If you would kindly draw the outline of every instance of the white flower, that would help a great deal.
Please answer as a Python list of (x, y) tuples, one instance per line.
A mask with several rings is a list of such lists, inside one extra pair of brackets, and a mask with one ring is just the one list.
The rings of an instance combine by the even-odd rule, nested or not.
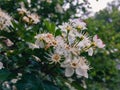
[(20, 7), (22, 8), (18, 8), (17, 11), (20, 13), (18, 14), (24, 15), (22, 14), (27, 14), (28, 12), (26, 8), (24, 7)]
[(102, 40), (97, 37), (99, 36), (95, 35), (93, 38), (94, 45), (98, 47), (99, 48), (104, 48), (105, 46), (105, 44), (103, 44)]
[(61, 64), (62, 65), (60, 66), (65, 68), (65, 76), (67, 77), (71, 77), (74, 73), (74, 71), (77, 75), (86, 77), (87, 79), (88, 77), (88, 73), (87, 72), (89, 68), (89, 67), (86, 62), (86, 59), (83, 57), (78, 57), (80, 58), (75, 58), (72, 60), (69, 59)]
[(65, 49), (64, 45), (65, 47), (65, 43), (62, 37), (61, 36), (57, 36), (55, 39), (57, 43), (56, 47), (54, 47), (54, 51), (59, 54), (62, 55), (64, 54)]
[(44, 35), (43, 34), (39, 34), (34, 37), (38, 40), (35, 41), (35, 45), (41, 47), (39, 48), (44, 48), (45, 46), (44, 41), (43, 43), (43, 39)]
[(68, 40), (70, 45), (72, 45), (75, 41), (78, 36), (79, 38), (79, 34), (76, 29), (74, 29), (70, 31), (68, 35)]
[(26, 16), (24, 16), (23, 19), (24, 22), (29, 23), (30, 21), (28, 17)]
[(52, 46), (56, 47), (55, 46), (57, 45), (57, 41), (56, 41), (54, 36), (52, 34), (48, 33), (42, 33), (44, 34), (39, 34), (34, 37), (38, 40), (35, 41), (35, 44), (41, 48), (45, 48), (46, 49)]
[(14, 43), (9, 39), (7, 39), (3, 41), (5, 42), (5, 43), (8, 47), (13, 45)]
[(72, 30), (72, 26), (68, 23), (64, 22), (66, 23), (62, 23), (64, 24), (57, 26), (60, 28), (63, 33), (67, 33), (68, 31)]
[(12, 79), (11, 82), (15, 84), (16, 82), (17, 84), (18, 79)]
[(0, 30), (2, 30), (11, 25), (11, 17), (6, 13), (0, 9)]
[(60, 63), (61, 59), (62, 61), (61, 55), (57, 54), (59, 53), (54, 53), (50, 52), (49, 54), (45, 54), (47, 55), (46, 59), (52, 62), (49, 64), (56, 63), (54, 64)]
[(79, 34), (79, 37), (81, 41), (79, 42), (77, 46), (80, 48), (78, 49), (82, 49), (91, 45), (91, 42), (87, 34), (81, 34), (83, 33)]
[(84, 22), (80, 19), (70, 19), (70, 23), (74, 26), (72, 27), (82, 30), (86, 29), (86, 23)]
[(40, 17), (35, 13), (31, 13), (33, 14), (28, 14), (27, 16), (30, 20), (29, 19), (30, 23), (37, 24), (39, 21), (40, 23)]
[(2, 61), (1, 63), (0, 61), (0, 69), (4, 68), (3, 65)]

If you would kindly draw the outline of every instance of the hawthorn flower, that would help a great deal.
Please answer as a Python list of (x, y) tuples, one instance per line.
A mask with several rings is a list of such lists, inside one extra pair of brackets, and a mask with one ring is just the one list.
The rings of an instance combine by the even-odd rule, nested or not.
[(28, 13), (27, 9), (24, 7), (20, 7), (22, 8), (18, 8), (17, 10), (20, 15), (23, 15)]
[(60, 66), (65, 68), (65, 75), (66, 77), (70, 77), (75, 73), (80, 76), (84, 76), (84, 77), (88, 78), (88, 73), (87, 72), (89, 68), (89, 67), (86, 62), (86, 59), (83, 57), (78, 57), (80, 58), (75, 58), (72, 60), (70, 59), (72, 58), (70, 58), (61, 64), (62, 65)]
[(50, 64), (56, 63), (54, 64), (60, 63), (60, 62), (62, 59), (61, 55), (57, 53), (54, 53), (50, 52), (50, 53), (46, 55), (49, 56), (45, 58), (50, 61), (52, 62)]
[(5, 44), (9, 47), (13, 45), (14, 44), (10, 39), (6, 39), (5, 41), (4, 39)]
[(104, 48), (105, 47), (105, 43), (104, 45), (101, 39), (99, 39), (99, 38), (96, 34), (93, 38), (93, 44), (99, 48)]
[(65, 57), (67, 58), (68, 57), (71, 55), (75, 55), (76, 56), (80, 54), (80, 53), (77, 47), (71, 46), (66, 44), (64, 49), (64, 53), (63, 51)]
[(65, 33), (66, 33), (72, 30), (72, 26), (70, 24), (65, 22), (66, 23), (62, 23), (64, 24), (58, 26), (64, 34)]
[(68, 41), (70, 45), (74, 44), (76, 39), (77, 39), (77, 36), (78, 38), (80, 34), (78, 33), (76, 29), (72, 30), (71, 30), (68, 35)]
[(39, 18), (38, 14), (29, 12), (29, 10), (28, 12), (24, 6), (22, 6), (22, 7), (17, 9), (18, 13), (23, 16), (22, 20), (27, 23), (32, 24), (38, 24), (36, 23), (40, 22), (40, 16)]
[(80, 40), (78, 44), (76, 45), (80, 48), (78, 49), (83, 49), (91, 45), (91, 42), (89, 36), (86, 34), (81, 34), (83, 33), (79, 34), (79, 38)]
[[(93, 41), (90, 48), (86, 51), (88, 51), (88, 55), (91, 56), (93, 55), (93, 48), (94, 46), (100, 48), (104, 48), (105, 46), (105, 44), (103, 44), (102, 40), (97, 37), (99, 36), (95, 35), (93, 38)], [(92, 46), (93, 46), (93, 47), (92, 48)]]
[(27, 16), (29, 19), (30, 23), (37, 24), (39, 21), (40, 23), (40, 17), (35, 13), (31, 13), (33, 14), (28, 14)]
[(28, 17), (26, 16), (24, 16), (22, 20), (27, 23), (31, 22), (30, 21)]
[(2, 30), (11, 25), (11, 17), (6, 13), (0, 9), (0, 30)]
[(48, 33), (44, 34), (39, 34), (34, 37), (37, 39), (35, 43), (35, 44), (41, 48), (46, 48), (46, 49), (52, 46), (56, 46), (57, 44), (57, 43), (54, 36), (52, 34)]
[(82, 30), (86, 29), (86, 23), (84, 22), (80, 19), (70, 19), (70, 22), (74, 28), (81, 30)]
[(57, 36), (56, 39), (57, 43), (58, 43), (56, 47), (55, 46), (55, 51), (60, 54), (63, 55), (65, 56), (63, 57), (68, 57), (70, 55), (68, 54), (74, 53), (72, 54), (76, 54), (78, 50), (77, 49), (76, 47), (72, 47), (72, 46), (66, 43), (63, 37)]
[(44, 48), (45, 46), (44, 41), (43, 43), (44, 34), (39, 34), (34, 37), (38, 40), (35, 41), (35, 45), (41, 47), (39, 48)]
[(62, 55), (64, 54), (65, 50), (65, 44), (64, 40), (61, 36), (57, 36), (55, 39), (57, 43), (58, 44), (54, 47), (54, 51), (59, 54)]

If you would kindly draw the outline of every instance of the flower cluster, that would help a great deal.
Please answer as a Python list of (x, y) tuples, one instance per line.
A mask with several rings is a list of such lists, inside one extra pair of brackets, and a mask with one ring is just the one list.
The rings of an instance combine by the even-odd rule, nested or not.
[(52, 46), (56, 46), (57, 43), (53, 35), (49, 33), (45, 33), (47, 34), (39, 34), (36, 36), (34, 37), (37, 39), (35, 43), (35, 45), (39, 46), (41, 48), (46, 48), (46, 49)]
[(22, 20), (27, 23), (30, 24), (36, 24), (41, 21), (39, 20), (40, 18), (36, 13), (32, 13), (28, 11), (27, 10), (25, 7), (22, 7), (17, 9), (18, 13), (22, 16)]
[(0, 9), (0, 30), (2, 30), (11, 25), (11, 17), (6, 13)]
[(101, 38), (100, 40), (96, 34), (93, 38), (94, 39), (90, 38), (90, 37), (86, 31), (86, 23), (79, 19), (70, 19), (69, 22), (66, 22), (61, 25), (58, 26), (62, 34), (58, 36), (55, 37), (53, 34), (49, 33), (45, 33), (39, 34), (35, 36), (36, 40), (35, 43), (32, 48), (42, 48), (46, 50), (52, 47), (53, 48), (53, 52), (51, 51), (45, 55), (45, 57), (49, 62), (50, 60), (50, 64), (54, 64), (56, 65), (57, 63), (61, 65), (60, 66), (61, 68), (65, 68), (65, 76), (67, 77), (71, 77), (75, 72), (77, 76), (80, 77), (82, 76), (88, 78), (88, 73), (87, 73), (90, 68), (89, 69), (89, 64), (85, 57), (86, 56), (82, 56), (82, 53), (88, 52), (88, 55), (92, 56), (93, 54), (93, 49), (97, 47), (99, 48), (103, 48), (105, 46), (102, 41)]

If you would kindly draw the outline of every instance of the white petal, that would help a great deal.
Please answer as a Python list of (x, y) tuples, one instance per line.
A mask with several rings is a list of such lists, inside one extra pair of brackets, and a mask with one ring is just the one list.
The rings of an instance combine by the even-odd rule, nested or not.
[(44, 46), (45, 46), (43, 41), (41, 41), (40, 44), (40, 48), (44, 48)]
[(94, 35), (93, 40), (95, 43), (97, 41), (98, 37), (97, 35)]
[(67, 77), (71, 77), (74, 73), (74, 69), (70, 67), (67, 67), (65, 70), (65, 76)]
[(44, 42), (42, 41), (36, 40), (35, 45), (41, 47), (39, 48), (44, 48)]
[(86, 69), (83, 69), (83, 76), (87, 78), (88, 78), (88, 74)]
[(104, 48), (105, 47), (105, 43), (104, 45), (101, 39), (99, 39), (97, 43), (98, 48)]
[(84, 77), (88, 78), (88, 74), (86, 69), (77, 68), (76, 70), (76, 74), (80, 76), (84, 76)]
[(88, 51), (88, 55), (91, 56), (93, 55), (93, 48), (89, 48)]
[(80, 68), (76, 68), (75, 72), (76, 72), (77, 75), (82, 76), (83, 76), (83, 70)]

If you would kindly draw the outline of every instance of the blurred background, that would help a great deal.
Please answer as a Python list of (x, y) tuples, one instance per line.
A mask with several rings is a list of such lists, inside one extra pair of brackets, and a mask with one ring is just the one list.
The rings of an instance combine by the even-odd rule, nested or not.
[(120, 0), (73, 0), (0, 0), (0, 8), (7, 12), (13, 17), (18, 20), (17, 9), (23, 6), (25, 7), (32, 12), (35, 12), (39, 14), (40, 18), (40, 26), (41, 26), (44, 19), (46, 19), (54, 23), (56, 23), (56, 25), (60, 24), (63, 22), (68, 21), (69, 18), (82, 18), (87, 24), (88, 32), (92, 35), (98, 34), (98, 35), (103, 41), (106, 45), (105, 49), (103, 50), (98, 50), (94, 53), (93, 57), (87, 56), (89, 57), (87, 57), (92, 67), (92, 68), (89, 72), (89, 77), (90, 78), (86, 79), (87, 90), (120, 90)]

